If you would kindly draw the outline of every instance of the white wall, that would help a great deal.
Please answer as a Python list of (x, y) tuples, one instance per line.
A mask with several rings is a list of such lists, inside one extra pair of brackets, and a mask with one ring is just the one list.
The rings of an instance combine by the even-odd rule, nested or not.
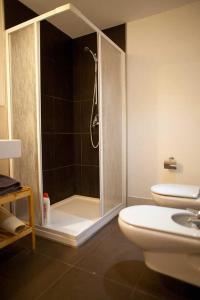
[[(189, 5), (137, 21), (130, 22), (127, 26), (128, 82), (128, 196), (150, 198), (150, 188), (153, 184), (167, 182), (194, 184), (200, 185), (200, 1)], [(163, 168), (163, 161), (170, 156), (174, 156), (178, 163), (178, 171), (168, 171)]]

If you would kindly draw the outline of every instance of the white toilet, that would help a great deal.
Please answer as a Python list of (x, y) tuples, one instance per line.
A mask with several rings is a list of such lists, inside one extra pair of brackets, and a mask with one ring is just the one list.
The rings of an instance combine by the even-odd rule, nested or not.
[(127, 238), (138, 246), (143, 250), (146, 265), (152, 269), (200, 287), (200, 230), (197, 225), (188, 221), (195, 216), (191, 213), (181, 209), (163, 207), (148, 205), (138, 205), (125, 208), (120, 212), (118, 221), (121, 229)]
[(158, 205), (163, 206), (179, 208), (191, 208), (200, 210), (200, 187), (198, 186), (191, 185), (171, 184), (159, 184), (151, 187), (151, 193), (154, 200)]

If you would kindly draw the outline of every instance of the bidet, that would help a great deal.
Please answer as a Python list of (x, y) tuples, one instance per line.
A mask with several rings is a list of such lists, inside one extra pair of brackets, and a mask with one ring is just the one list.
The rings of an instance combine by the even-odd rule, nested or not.
[(200, 230), (195, 222), (199, 222), (200, 220), (194, 213), (181, 209), (147, 205), (135, 205), (135, 206), (124, 208), (119, 215), (119, 225), (122, 231), (128, 239), (143, 250), (145, 264), (153, 270), (198, 286), (200, 288)]

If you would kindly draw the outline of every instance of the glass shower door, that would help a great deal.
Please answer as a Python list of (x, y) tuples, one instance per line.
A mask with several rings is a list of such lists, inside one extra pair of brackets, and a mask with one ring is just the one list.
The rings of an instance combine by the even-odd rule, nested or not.
[(125, 146), (124, 144), (125, 140), (123, 135), (125, 134), (124, 129), (125, 97), (125, 75), (124, 70), (125, 54), (116, 47), (105, 38), (101, 37), (99, 41), (100, 73), (100, 102), (99, 100), (100, 110), (100, 167), (101, 189), (102, 211), (102, 215), (104, 215), (110, 211), (120, 206), (125, 200)]
[[(39, 57), (38, 59), (38, 24), (32, 24), (30, 25), (15, 31), (8, 33), (9, 67), (9, 89), (10, 121), (10, 137), (22, 140), (22, 153), (21, 158), (13, 160), (11, 167), (11, 176), (20, 181), (22, 185), (32, 186), (35, 201), (36, 215), (38, 222), (41, 222), (40, 207), (40, 196), (39, 163), (39, 150), (40, 145), (38, 137), (39, 128), (37, 127), (40, 96), (39, 95), (39, 76), (37, 70)], [(26, 201), (21, 201), (18, 203), (17, 201), (15, 206), (16, 214), (22, 217), (26, 218), (27, 212), (27, 205)]]

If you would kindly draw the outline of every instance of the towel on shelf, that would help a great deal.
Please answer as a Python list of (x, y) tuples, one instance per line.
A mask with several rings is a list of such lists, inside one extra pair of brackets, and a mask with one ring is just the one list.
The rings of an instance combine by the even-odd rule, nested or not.
[(21, 183), (16, 180), (10, 177), (3, 175), (0, 174), (0, 196), (5, 194), (17, 191), (21, 189)]
[(16, 217), (5, 208), (1, 206), (0, 207), (0, 228), (1, 228), (7, 232), (9, 232), (16, 235), (17, 234), (24, 230), (26, 227), (25, 223), (24, 223)]

